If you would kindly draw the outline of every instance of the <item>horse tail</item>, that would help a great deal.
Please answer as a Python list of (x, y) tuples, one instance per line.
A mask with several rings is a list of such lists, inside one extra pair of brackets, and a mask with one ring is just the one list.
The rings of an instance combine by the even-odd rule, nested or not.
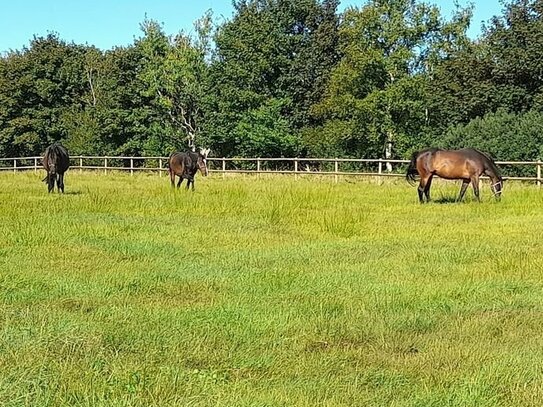
[(416, 167), (416, 161), (420, 153), (421, 152), (417, 151), (412, 154), (410, 162), (407, 169), (406, 176), (406, 181), (410, 183), (412, 186), (416, 181), (416, 180), (415, 176), (418, 175), (418, 171)]

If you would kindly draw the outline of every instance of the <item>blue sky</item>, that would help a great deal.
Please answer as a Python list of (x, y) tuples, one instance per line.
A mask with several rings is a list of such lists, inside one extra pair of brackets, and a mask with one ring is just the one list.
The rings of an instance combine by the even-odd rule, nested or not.
[[(232, 15), (231, 0), (55, 0), (8, 0), (3, 2), (0, 17), (0, 54), (9, 50), (17, 50), (29, 44), (34, 35), (43, 36), (50, 32), (56, 32), (64, 41), (93, 45), (103, 49), (132, 44), (134, 39), (142, 35), (138, 25), (147, 17), (163, 23), (165, 32), (171, 35), (182, 30), (189, 32), (192, 30), (192, 23), (209, 9), (213, 10), (216, 17), (229, 19)], [(470, 35), (475, 38), (480, 32), (481, 22), (486, 21), (494, 15), (501, 13), (502, 7), (499, 0), (471, 0), (476, 5)], [(426, 0), (439, 6), (444, 16), (449, 17), (453, 6), (453, 0)], [(365, 0), (342, 0), (341, 9), (349, 5), (363, 5)], [(465, 6), (470, 0), (458, 0), (460, 5)]]

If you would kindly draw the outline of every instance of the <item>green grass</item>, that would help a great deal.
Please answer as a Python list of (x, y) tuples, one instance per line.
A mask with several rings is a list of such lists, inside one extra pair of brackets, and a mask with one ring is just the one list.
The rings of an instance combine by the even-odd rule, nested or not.
[(372, 406), (543, 406), (543, 195), (535, 186), (507, 183), (502, 203), (492, 201), (487, 183), (483, 185), (483, 203), (468, 201), (460, 204), (448, 202), (458, 193), (458, 182), (434, 183), (432, 193), (442, 203), (418, 204), (416, 189), (399, 180), (383, 183), (347, 178), (335, 184), (331, 178), (247, 177), (197, 177), (195, 193), (170, 190), (167, 179), (152, 175), (67, 173), (65, 195), (47, 194), (39, 173), (0, 173), (0, 406)]

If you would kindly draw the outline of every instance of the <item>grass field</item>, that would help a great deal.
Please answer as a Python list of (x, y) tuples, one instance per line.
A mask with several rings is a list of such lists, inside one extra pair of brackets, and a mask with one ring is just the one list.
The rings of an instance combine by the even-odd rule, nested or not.
[(508, 183), (501, 203), (492, 201), (487, 183), (483, 185), (483, 203), (468, 201), (460, 204), (449, 202), (459, 189), (458, 183), (435, 183), (432, 193), (438, 202), (419, 206), (416, 191), (402, 180), (381, 183), (350, 178), (335, 184), (332, 179), (213, 177), (196, 179), (196, 193), (170, 190), (167, 179), (152, 175), (108, 175), (70, 171), (66, 177), (66, 195), (48, 194), (39, 173), (0, 173), (0, 406), (128, 406), (538, 406), (543, 405), (543, 191), (534, 186)]

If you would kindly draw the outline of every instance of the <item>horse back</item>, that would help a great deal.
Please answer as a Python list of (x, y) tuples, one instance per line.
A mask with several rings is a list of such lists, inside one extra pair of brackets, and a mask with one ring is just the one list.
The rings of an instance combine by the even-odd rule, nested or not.
[(476, 149), (470, 148), (462, 148), (464, 149), (444, 151), (443, 153), (445, 157), (451, 160), (454, 160), (459, 163), (465, 163), (465, 165), (479, 168), (483, 168), (487, 167), (489, 162), (493, 162), (492, 158), (487, 154), (480, 151)]
[(62, 174), (69, 169), (69, 156), (68, 152), (65, 147), (58, 143), (56, 143), (47, 147), (44, 154), (43, 161), (43, 165), (47, 172), (53, 172)]
[(478, 176), (482, 174), (488, 166), (489, 158), (484, 154), (477, 150), (470, 148), (455, 150), (441, 150), (435, 153), (431, 162), (431, 171), (442, 178), (451, 179), (471, 179), (475, 174)]
[(184, 152), (176, 152), (171, 155), (169, 159), (169, 167), (171, 172), (178, 176), (187, 175), (194, 175), (197, 170), (197, 161), (192, 157), (190, 153)]

